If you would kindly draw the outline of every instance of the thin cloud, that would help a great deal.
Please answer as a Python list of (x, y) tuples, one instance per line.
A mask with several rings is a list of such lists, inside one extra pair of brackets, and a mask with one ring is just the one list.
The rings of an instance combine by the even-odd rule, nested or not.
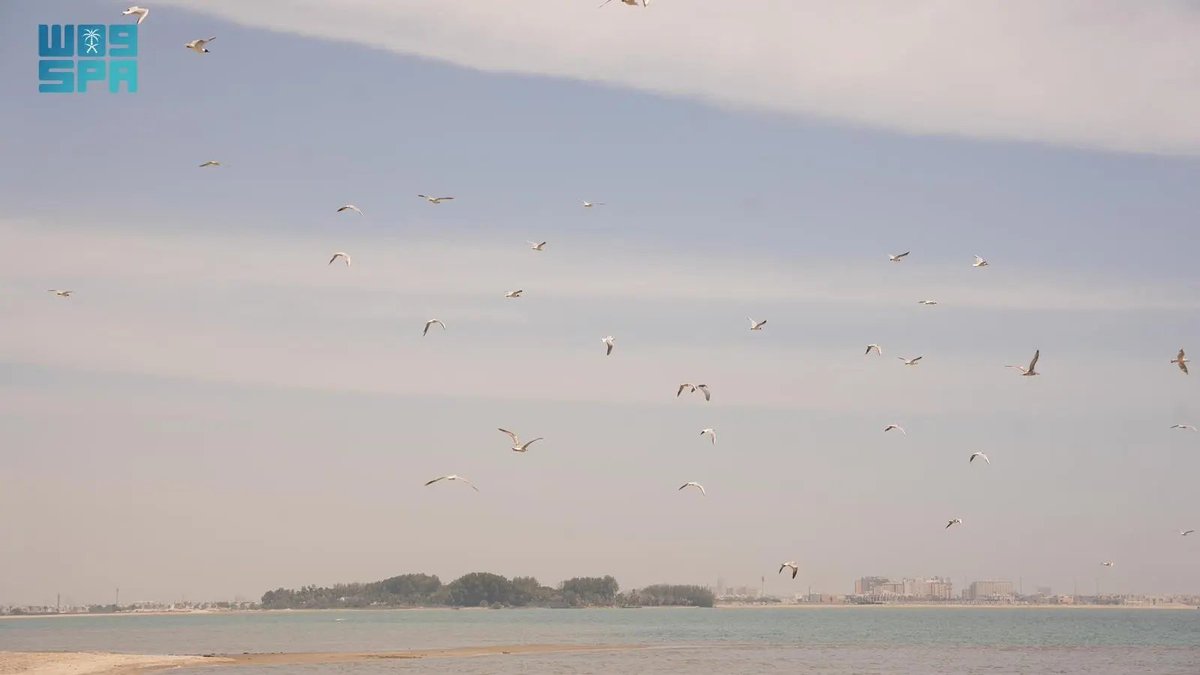
[(1183, 0), (1051, 0), (912, 0), (904, 3), (864, 0), (829, 3), (758, 0), (667, 0), (636, 9), (614, 4), (599, 12), (592, 2), (517, 3), (498, 0), (353, 0), (334, 4), (309, 0), (163, 0), (176, 5), (246, 25), (359, 44), (481, 70), (564, 77), (699, 99), (723, 105), (810, 116), (910, 133), (1041, 142), (1107, 150), (1169, 154), (1200, 153), (1200, 64), (1194, 57), (1194, 45), (1200, 42), (1200, 10)]

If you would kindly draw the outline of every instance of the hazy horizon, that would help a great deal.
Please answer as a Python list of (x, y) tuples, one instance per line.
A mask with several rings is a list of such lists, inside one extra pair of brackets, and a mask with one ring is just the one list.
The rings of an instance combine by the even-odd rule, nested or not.
[[(401, 573), (534, 575), (543, 583), (611, 573), (625, 589), (655, 583), (751, 585), (765, 575), (767, 593), (848, 592), (861, 575), (1003, 579), (1035, 586), (1146, 593), (1200, 593), (1200, 534), (1196, 485), (1200, 435), (1168, 427), (1200, 423), (1200, 306), (1197, 247), (1200, 69), (1184, 58), (1200, 36), (1200, 9), (1187, 3), (981, 3), (980, 18), (938, 0), (900, 11), (878, 3), (654, 2), (646, 9), (579, 1), (552, 7), (472, 0), (354, 1), (350, 12), (312, 3), (163, 0), (141, 26), (138, 93), (38, 94), (35, 61), (38, 23), (125, 23), (123, 3), (74, 0), (0, 4), (0, 80), (8, 84), (0, 149), (0, 239), (8, 251), (0, 288), (0, 604), (105, 603), (119, 585), (123, 600), (259, 598), (268, 589), (383, 579)], [(546, 439), (518, 455), (497, 426)], [(714, 399), (674, 395), (679, 382), (707, 382)], [(1025, 363), (1040, 348), (1039, 377), (1022, 378), (1004, 365)], [(469, 476), (480, 492), (460, 484), (422, 485), (447, 472)], [(1169, 362), (1183, 346), (1198, 363), (1187, 377)], [(215, 34), (210, 54), (196, 55), (182, 44)], [(801, 563), (795, 582), (774, 572), (785, 559)], [(354, 266), (326, 265), (333, 251), (349, 251)], [(707, 496), (675, 489), (687, 480), (705, 484)], [(991, 465), (967, 464), (972, 451), (987, 452)], [(435, 207), (417, 193), (456, 196)], [(790, 24), (812, 39), (788, 42)], [(420, 334), (432, 316), (448, 327)]]

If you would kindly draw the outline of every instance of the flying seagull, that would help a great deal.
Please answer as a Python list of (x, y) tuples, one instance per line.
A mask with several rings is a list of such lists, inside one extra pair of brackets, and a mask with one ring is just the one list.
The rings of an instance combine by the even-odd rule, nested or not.
[(903, 361), (906, 366), (912, 366), (919, 365), (919, 363), (924, 356), (919, 356), (914, 358), (898, 357), (897, 358)]
[(143, 8), (135, 5), (130, 7), (122, 12), (122, 14), (128, 16), (133, 15), (138, 17), (136, 22), (139, 26), (143, 22), (148, 15), (149, 11), (147, 8)]
[(526, 452), (529, 446), (540, 440), (545, 440), (541, 437), (539, 437), (522, 444), (521, 443), (517, 434), (499, 427), (498, 430), (508, 435), (512, 439), (513, 445), (510, 449), (515, 452)]
[(205, 46), (216, 39), (215, 36), (207, 39), (197, 39), (190, 42), (185, 45), (186, 48), (190, 49), (199, 54), (211, 53), (209, 49)]
[(1176, 358), (1170, 362), (1178, 365), (1179, 369), (1185, 374), (1189, 372), (1186, 364), (1190, 361), (1186, 358), (1184, 349), (1181, 347)]
[[(638, 4), (638, 0), (619, 0), (624, 4), (631, 6), (635, 6)], [(613, 0), (604, 0), (606, 1), (599, 6), (601, 8), (606, 5)], [(641, 0), (642, 6), (645, 7), (647, 6), (648, 0)]]
[(602, 342), (606, 345), (606, 356), (611, 354), (615, 345), (614, 343), (615, 339), (613, 335), (610, 335), (602, 338)]
[(893, 430), (897, 430), (901, 432), (902, 435), (907, 435), (905, 429), (899, 425), (895, 424), (888, 424), (883, 430), (886, 432)]
[(900, 262), (904, 258), (910, 254), (910, 250), (902, 253), (893, 255), (889, 253), (889, 260), (893, 262)]
[(535, 251), (543, 251), (545, 246), (548, 243), (545, 241), (539, 242), (535, 242), (529, 241), (530, 248)]
[(53, 293), (59, 297), (68, 298), (72, 295), (73, 291), (69, 290), (50, 289), (47, 291)]
[(972, 266), (975, 267), (981, 267), (988, 266), (988, 261), (980, 256), (975, 254), (975, 260)]
[(1197, 431), (1197, 427), (1187, 424), (1176, 424), (1169, 427), (1172, 429), (1188, 430)]
[(358, 213), (360, 216), (363, 215), (360, 209), (356, 205), (352, 204), (346, 204), (337, 209), (338, 213), (349, 210)]
[(753, 318), (747, 317), (750, 323), (750, 331), (761, 331), (763, 327), (767, 322), (766, 320), (756, 322)]
[(592, 208), (596, 206), (602, 206), (606, 204), (602, 202), (595, 202), (583, 201), (582, 204), (584, 208)]
[(1115, 563), (1111, 561), (1105, 561), (1100, 564), (1105, 567), (1110, 567), (1110, 568), (1115, 566)]
[(716, 434), (714, 429), (710, 428), (704, 428), (700, 433), (701, 436), (709, 436), (713, 445), (715, 445), (716, 441)]
[(523, 290), (518, 289), (511, 291), (505, 293), (504, 298), (518, 298), (522, 296)]
[(454, 200), (453, 196), (439, 197), (429, 196), (421, 194), (417, 196), (426, 200), (432, 204), (439, 204), (444, 201)]
[(701, 491), (702, 495), (706, 495), (705, 489), (700, 483), (694, 482), (689, 481), (678, 488), (679, 492), (680, 491), (688, 487), (693, 487), (697, 488)]
[(1182, 530), (1179, 532), (1180, 536), (1187, 536), (1195, 532), (1195, 530), (1193, 529), (1190, 529), (1186, 530)]
[(788, 561), (781, 564), (780, 568), (778, 573), (782, 573), (784, 569), (789, 568), (792, 570), (791, 576), (794, 580), (798, 572), (798, 566), (796, 562), (792, 561)]
[(205, 162), (198, 166), (201, 168), (210, 167), (218, 167), (222, 165), (219, 161), (211, 160)]
[(878, 355), (882, 356), (882, 351), (880, 345), (872, 343), (867, 345), (864, 355), (869, 355), (873, 349)]
[(960, 525), (962, 524), (962, 520), (959, 518), (955, 518), (950, 520), (949, 520), (947, 525), (945, 529), (949, 529), (952, 526), (957, 524)]
[(970, 455), (969, 462), (973, 462), (976, 457), (982, 458), (986, 463), (990, 465), (990, 460), (985, 453), (981, 452), (976, 452)]
[(1035, 376), (1041, 374), (1035, 371), (1035, 367), (1040, 356), (1040, 349), (1037, 349), (1028, 367), (1024, 367), (1017, 365), (1008, 365), (1007, 368), (1014, 368), (1020, 370), (1022, 376)]
[(443, 322), (438, 319), (434, 318), (429, 320), (425, 323), (422, 335), (426, 335), (433, 324), (438, 324), (444, 331), (446, 327)]
[(351, 266), (351, 258), (347, 253), (343, 252), (335, 252), (327, 264), (331, 264), (340, 258), (344, 260), (347, 267)]
[(939, 304), (937, 300), (929, 299), (918, 300), (918, 303), (924, 305), (929, 306), (933, 306)]
[(466, 478), (453, 474), (446, 475), (435, 478), (425, 483), (426, 487), (442, 480), (453, 481), (460, 481), (472, 487), (477, 492), (478, 488)]

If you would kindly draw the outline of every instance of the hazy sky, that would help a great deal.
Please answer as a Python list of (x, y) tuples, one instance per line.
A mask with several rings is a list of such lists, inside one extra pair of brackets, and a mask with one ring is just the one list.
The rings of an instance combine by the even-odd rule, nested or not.
[[(657, 582), (753, 584), (766, 574), (768, 592), (849, 592), (857, 575), (1023, 579), (1025, 588), (1155, 592), (1200, 591), (1200, 538), (1176, 535), (1200, 524), (1200, 435), (1167, 428), (1200, 420), (1200, 276), (1197, 265), (1200, 164), (1200, 9), (1187, 2), (847, 2), (656, 0), (646, 9), (582, 0), (542, 3), (478, 0), (239, 1), (155, 1), (142, 28), (139, 93), (37, 94), (37, 23), (123, 22), (124, 1), (0, 3), (0, 243), (0, 312), (0, 603), (105, 602), (120, 585), (122, 600), (256, 598), (267, 588), (377, 579), (404, 572), (533, 574), (549, 585), (569, 576), (614, 574), (625, 588)], [(547, 440), (514, 454), (498, 426)], [(1041, 377), (1023, 379), (1003, 365), (1026, 362), (1039, 347)], [(709, 383), (714, 400), (673, 395), (681, 381)], [(1198, 358), (1191, 377), (1167, 363), (1183, 345)], [(447, 472), (468, 476), (481, 488), (422, 482)], [(185, 41), (217, 35), (204, 57), (183, 49)], [(801, 562), (796, 582), (774, 573), (783, 559)], [(352, 253), (353, 268), (325, 265), (336, 250)], [(449, 327), (421, 338), (423, 321), (436, 315)], [(691, 479), (706, 485), (708, 497), (675, 489)], [(416, 193), (456, 195), (435, 208)], [(974, 450), (988, 452), (991, 466), (967, 465)], [(862, 356), (868, 341), (883, 344), (884, 358)], [(764, 332), (750, 333), (746, 316), (769, 320)], [(888, 422), (906, 426), (907, 438), (881, 432)], [(618, 345), (607, 359), (600, 338), (611, 333)], [(366, 216), (333, 212), (352, 201)], [(925, 355), (910, 369), (894, 357)], [(718, 446), (698, 436), (716, 427)]]

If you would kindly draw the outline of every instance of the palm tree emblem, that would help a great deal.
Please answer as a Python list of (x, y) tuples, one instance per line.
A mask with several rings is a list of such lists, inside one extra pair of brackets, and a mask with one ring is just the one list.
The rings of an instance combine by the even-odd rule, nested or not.
[(100, 54), (98, 49), (101, 38), (100, 39), (99, 29), (93, 28), (84, 30), (83, 41), (86, 48), (85, 54)]

